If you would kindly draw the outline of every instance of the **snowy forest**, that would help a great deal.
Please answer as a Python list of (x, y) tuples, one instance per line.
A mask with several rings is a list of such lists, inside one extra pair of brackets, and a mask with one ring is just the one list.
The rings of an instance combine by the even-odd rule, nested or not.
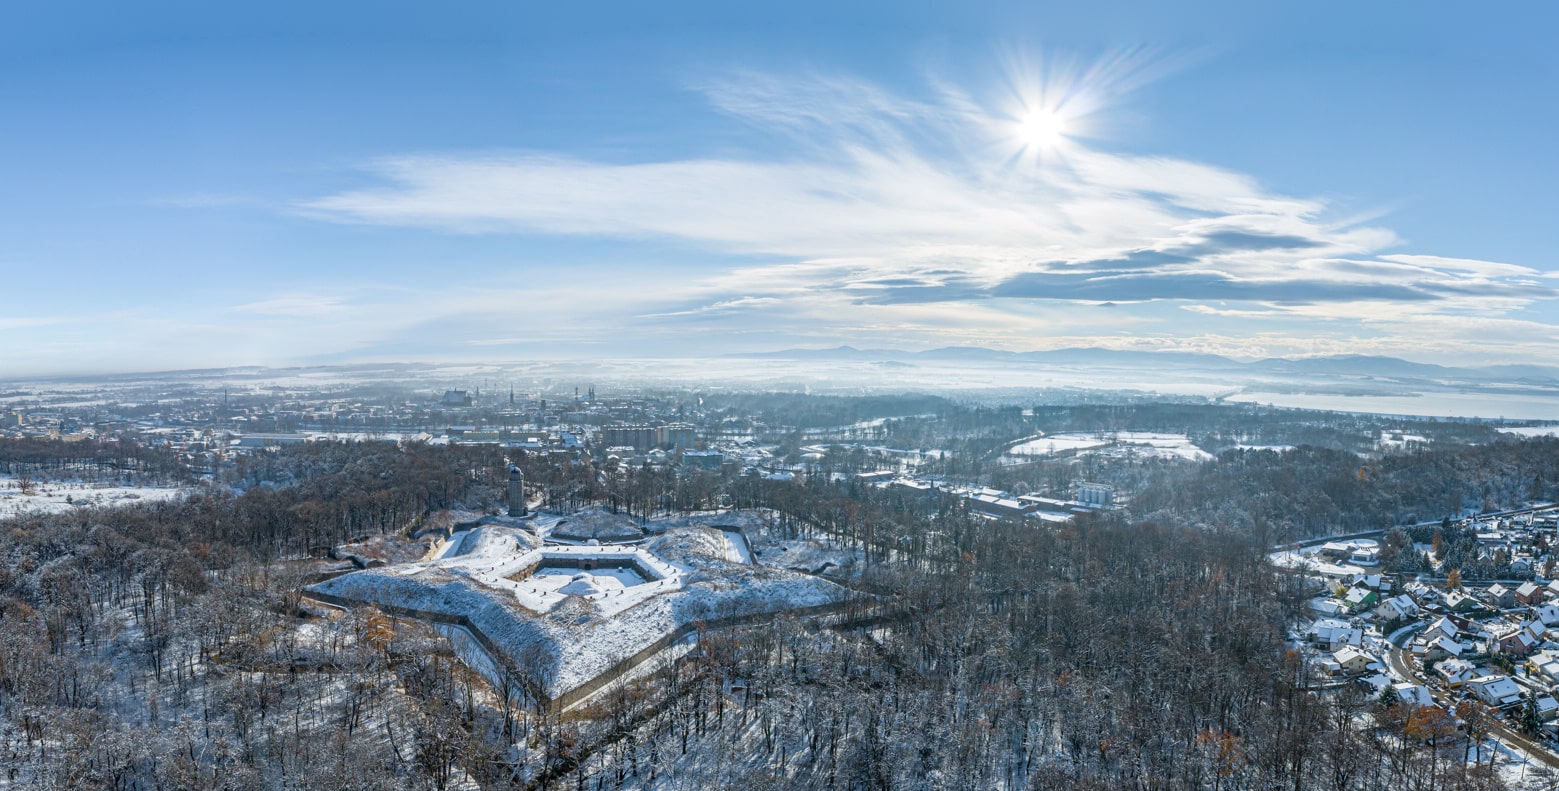
[[(1559, 498), (1559, 440), (1502, 438), (1456, 425), (1479, 442), (1443, 442), (1383, 456), (1359, 454), (1335, 440), (1284, 451), (1227, 449), (1205, 463), (1092, 463), (1086, 474), (1132, 487), (1132, 508), (1056, 526), (982, 518), (948, 496), (925, 502), (834, 474), (830, 462), (791, 480), (767, 480), (735, 471), (596, 466), (539, 454), (504, 454), (498, 447), (379, 442), (297, 444), (245, 457), (175, 500), (9, 517), (0, 532), (0, 786), (51, 789), (605, 789), (1498, 789), (1492, 769), (1445, 745), (1456, 736), (1352, 687), (1318, 683), (1284, 641), (1310, 592), (1304, 580), (1267, 562), (1276, 542), (1437, 519), (1448, 513)], [(737, 507), (761, 512), (777, 532), (827, 538), (862, 558), (841, 580), (881, 603), (879, 616), (838, 626), (789, 617), (699, 635), (698, 649), (565, 713), (518, 705), (457, 659), (449, 643), (427, 627), (366, 608), (327, 618), (300, 601), (302, 586), (342, 570), (351, 546), (414, 560), (453, 525), (452, 512), (497, 512), (511, 461), (549, 509), (600, 506), (634, 515)], [(1047, 411), (969, 408), (934, 430), (907, 420), (882, 430), (911, 446), (1011, 423), (950, 455), (943, 468), (1040, 491), (1060, 474), (1058, 465), (992, 466), (990, 449), (1046, 420), (1084, 426), (1141, 419), (1142, 411), (1086, 407)], [(128, 440), (100, 447), (26, 440), (0, 443), (0, 471), (47, 475), (70, 469), (178, 480), (173, 459)], [(767, 418), (837, 424), (881, 414), (882, 406), (800, 400), (770, 408)], [(1208, 425), (1209, 407), (1192, 416), (1200, 441), (1213, 446), (1240, 424)], [(1274, 420), (1247, 432), (1336, 434)], [(923, 399), (913, 410), (947, 409), (939, 399)]]

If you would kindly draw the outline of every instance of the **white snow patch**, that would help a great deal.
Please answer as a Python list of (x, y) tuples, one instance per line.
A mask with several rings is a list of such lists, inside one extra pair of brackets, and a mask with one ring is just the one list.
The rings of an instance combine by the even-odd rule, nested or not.
[(139, 502), (155, 502), (176, 499), (186, 493), (186, 489), (175, 487), (153, 487), (106, 485), (92, 483), (53, 481), (32, 484), (31, 493), (23, 493), (19, 481), (10, 476), (0, 476), (0, 519), (31, 513), (60, 513), (83, 507), (107, 507), (133, 504)]
[(1210, 454), (1194, 445), (1185, 434), (1146, 432), (1102, 432), (1098, 433), (1061, 433), (1027, 440), (1011, 447), (1001, 458), (1003, 464), (1020, 464), (1041, 457), (1072, 451), (1081, 453), (1140, 458), (1180, 459), (1194, 461), (1204, 461), (1213, 458)]

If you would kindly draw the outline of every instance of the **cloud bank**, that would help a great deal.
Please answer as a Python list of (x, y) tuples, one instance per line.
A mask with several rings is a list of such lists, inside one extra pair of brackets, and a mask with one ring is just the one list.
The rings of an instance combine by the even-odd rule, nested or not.
[[(452, 234), (532, 234), (668, 241), (728, 257), (729, 267), (648, 294), (635, 319), (644, 327), (693, 324), (749, 334), (787, 327), (792, 336), (826, 341), (894, 338), (927, 344), (982, 342), (1009, 348), (1034, 348), (1086, 339), (1104, 345), (1197, 347), (1211, 338), (1252, 337), (1251, 353), (1289, 353), (1352, 342), (1358, 350), (1400, 352), (1430, 339), (1452, 353), (1471, 353), (1492, 342), (1514, 355), (1559, 344), (1553, 325), (1516, 315), (1559, 294), (1543, 271), (1510, 264), (1416, 253), (1389, 228), (1339, 218), (1327, 201), (1274, 193), (1250, 176), (1196, 161), (1106, 151), (1076, 133), (1051, 148), (1025, 147), (1013, 133), (1017, 109), (939, 87), (930, 98), (907, 98), (854, 79), (747, 74), (699, 85), (712, 107), (747, 124), (763, 144), (748, 152), (661, 161), (607, 162), (552, 152), (405, 155), (369, 164), (369, 185), (304, 201), (297, 210), (333, 222), (417, 228)], [(1108, 105), (1107, 85), (1077, 84), (1068, 91), (1090, 110)], [(248, 310), (286, 312), (284, 302), (249, 305)], [(1124, 308), (1105, 318), (1087, 311), (1100, 305)], [(1520, 332), (1489, 334), (1515, 324)]]

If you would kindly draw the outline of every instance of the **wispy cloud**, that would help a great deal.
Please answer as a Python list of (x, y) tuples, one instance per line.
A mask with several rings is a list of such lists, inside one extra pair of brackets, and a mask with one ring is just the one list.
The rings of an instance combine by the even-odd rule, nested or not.
[[(1191, 314), (1230, 321), (1284, 319), (1299, 336), (1306, 321), (1366, 321), (1359, 308), (1389, 305), (1427, 315), (1494, 318), (1559, 294), (1538, 270), (1504, 263), (1400, 252), (1406, 243), (1378, 221), (1339, 217), (1324, 200), (1279, 194), (1247, 175), (1185, 159), (1112, 153), (1074, 137), (1048, 150), (1025, 149), (1012, 135), (1011, 108), (989, 107), (944, 84), (928, 98), (904, 98), (872, 84), (846, 78), (743, 74), (699, 85), (713, 106), (779, 141), (763, 153), (620, 164), (549, 153), (408, 155), (380, 160), (367, 167), (374, 184), (301, 202), (297, 210), (327, 221), (415, 227), (460, 234), (520, 233), (666, 239), (736, 257), (729, 271), (688, 281), (650, 309), (632, 313), (642, 321), (725, 321), (733, 331), (804, 320), (856, 336), (888, 327), (932, 342), (988, 334), (1019, 344), (1036, 320), (1024, 305), (1185, 304)], [(1121, 66), (1079, 73), (1069, 95), (1092, 113), (1109, 101), (1109, 80), (1134, 88), (1142, 81)], [(1164, 332), (1188, 339), (1193, 334), (1157, 315)], [(257, 303), (250, 312), (285, 311), (290, 305)]]
[(236, 312), (261, 316), (296, 317), (322, 317), (342, 312), (346, 307), (344, 298), (334, 296), (301, 294), (273, 298), (234, 306), (232, 310)]

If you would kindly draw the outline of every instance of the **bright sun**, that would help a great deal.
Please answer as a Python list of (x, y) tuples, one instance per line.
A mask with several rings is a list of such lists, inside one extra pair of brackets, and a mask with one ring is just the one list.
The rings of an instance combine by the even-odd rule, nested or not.
[(1066, 132), (1064, 121), (1056, 112), (1045, 109), (1037, 109), (1029, 112), (1020, 119), (1018, 125), (1018, 135), (1025, 146), (1036, 148), (1050, 148), (1061, 142)]

